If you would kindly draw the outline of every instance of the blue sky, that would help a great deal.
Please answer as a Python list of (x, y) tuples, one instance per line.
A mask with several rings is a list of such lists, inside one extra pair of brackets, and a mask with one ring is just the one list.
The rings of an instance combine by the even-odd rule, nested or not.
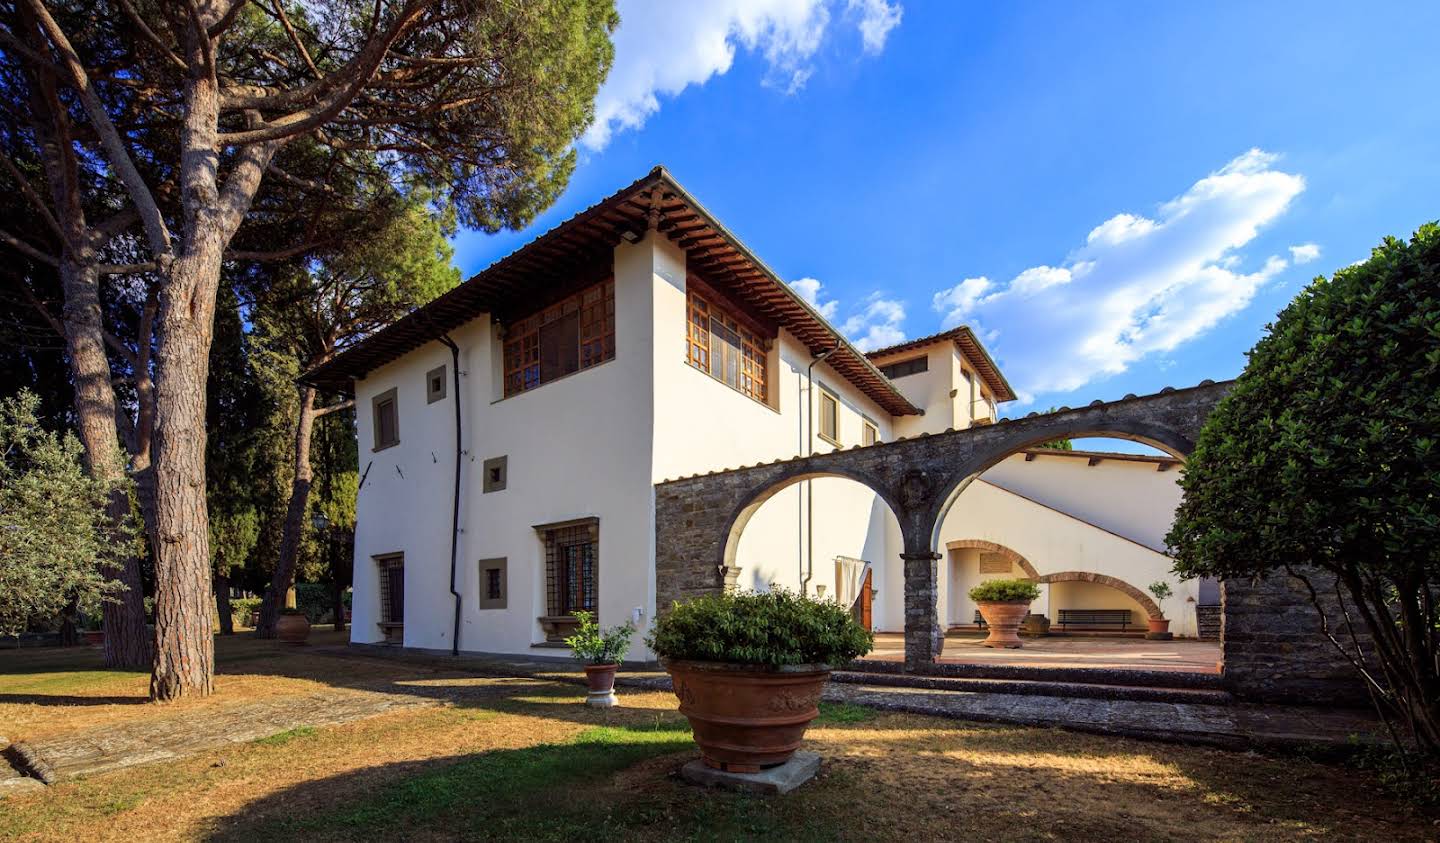
[(1404, 235), (1440, 214), (1439, 3), (922, 3), (915, 0), (716, 0), (702, 4), (622, 0), (615, 70), (596, 104), (602, 119), (580, 145), (581, 163), (565, 197), (526, 231), (489, 235), (464, 231), (456, 240), (456, 261), (468, 276), (660, 162), (780, 274), (821, 306), (854, 340), (873, 346), (967, 322), (978, 330), (1025, 401), (1001, 408), (1011, 414), (1235, 376), (1266, 323), (1310, 278), (1362, 259), (1384, 234)]

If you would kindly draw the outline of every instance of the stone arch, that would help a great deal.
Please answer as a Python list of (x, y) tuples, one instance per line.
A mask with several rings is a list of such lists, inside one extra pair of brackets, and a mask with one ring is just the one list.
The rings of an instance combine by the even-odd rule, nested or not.
[(951, 541), (946, 543), (947, 550), (967, 549), (977, 549), (1001, 554), (1009, 561), (1023, 570), (1027, 578), (1034, 580), (1041, 580), (1037, 570), (1030, 562), (1017, 552), (1005, 546), (989, 541), (974, 539), (963, 539)]
[(1107, 438), (1128, 440), (1158, 449), (1182, 461), (1187, 461), (1194, 446), (1191, 437), (1181, 430), (1167, 424), (1124, 418), (1095, 421), (1061, 418), (1073, 414), (1068, 411), (1039, 417), (1046, 422), (1025, 428), (1021, 424), (982, 449), (978, 448), (945, 479), (932, 498), (933, 508), (926, 519), (930, 525), (932, 546), (938, 546), (945, 519), (960, 496), (971, 483), (986, 471), (1018, 452), (1042, 443), (1067, 438)]
[(1088, 582), (1106, 586), (1122, 592), (1139, 603), (1151, 619), (1162, 619), (1163, 615), (1160, 608), (1148, 594), (1121, 579), (1108, 575), (1093, 572), (1071, 571), (1044, 575), (1036, 578), (1037, 582), (1044, 584), (1063, 582)]
[(750, 520), (766, 502), (785, 489), (808, 480), (835, 478), (854, 481), (874, 493), (885, 505), (893, 516), (898, 518), (900, 511), (887, 486), (867, 473), (843, 466), (821, 471), (787, 471), (752, 489), (735, 505), (725, 524), (720, 569), (723, 585), (727, 590), (735, 588), (741, 569), (736, 563), (741, 537)]

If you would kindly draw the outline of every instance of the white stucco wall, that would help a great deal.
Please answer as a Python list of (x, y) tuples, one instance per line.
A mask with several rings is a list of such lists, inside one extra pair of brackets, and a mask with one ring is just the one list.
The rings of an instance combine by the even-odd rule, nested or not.
[[(943, 546), (952, 541), (975, 540), (991, 542), (1011, 549), (1031, 563), (1040, 575), (1074, 571), (1100, 573), (1115, 577), (1143, 592), (1157, 579), (1169, 582), (1175, 594), (1161, 605), (1175, 635), (1196, 635), (1193, 597), (1198, 598), (1198, 582), (1183, 582), (1171, 572), (1172, 560), (1163, 554), (1058, 511), (1020, 497), (982, 479), (964, 490), (941, 527), (942, 558), (939, 592), (941, 618), (953, 623), (971, 624), (975, 607), (966, 592), (982, 578), (978, 573), (978, 552), (972, 549), (948, 550)], [(1139, 604), (1113, 588), (1077, 583), (1041, 585), (1042, 596), (1032, 610), (1058, 620), (1058, 609), (1097, 609), (1126, 608), (1134, 610), (1132, 621), (1142, 629), (1146, 616)], [(1017, 567), (1010, 574), (994, 576), (1024, 577), (1024, 572)]]
[(1027, 463), (1022, 454), (1011, 456), (986, 472), (983, 478), (1005, 488), (1063, 510), (1155, 549), (1164, 551), (1164, 539), (1181, 499), (1178, 467), (1159, 472), (1155, 463), (1107, 459), (1091, 467), (1085, 457), (1062, 455), (1040, 454)]

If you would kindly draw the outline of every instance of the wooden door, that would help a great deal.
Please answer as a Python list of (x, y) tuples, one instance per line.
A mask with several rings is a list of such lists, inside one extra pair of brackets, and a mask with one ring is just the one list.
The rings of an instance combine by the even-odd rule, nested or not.
[(872, 587), (873, 569), (869, 569), (862, 584), (858, 601), (859, 611), (859, 623), (868, 631), (873, 631), (872, 606)]

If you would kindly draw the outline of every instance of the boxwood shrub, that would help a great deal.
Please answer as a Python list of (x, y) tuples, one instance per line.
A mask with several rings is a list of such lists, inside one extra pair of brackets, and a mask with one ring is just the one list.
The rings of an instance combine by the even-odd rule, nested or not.
[(701, 597), (677, 604), (658, 620), (645, 641), (652, 650), (665, 659), (703, 661), (775, 666), (821, 663), (838, 667), (871, 650), (874, 637), (854, 620), (849, 612), (833, 601), (814, 600), (779, 588), (768, 592), (737, 592)]
[(968, 594), (971, 600), (977, 602), (1028, 602), (1039, 598), (1039, 588), (1033, 581), (1025, 579), (996, 579), (983, 582), (969, 590)]

